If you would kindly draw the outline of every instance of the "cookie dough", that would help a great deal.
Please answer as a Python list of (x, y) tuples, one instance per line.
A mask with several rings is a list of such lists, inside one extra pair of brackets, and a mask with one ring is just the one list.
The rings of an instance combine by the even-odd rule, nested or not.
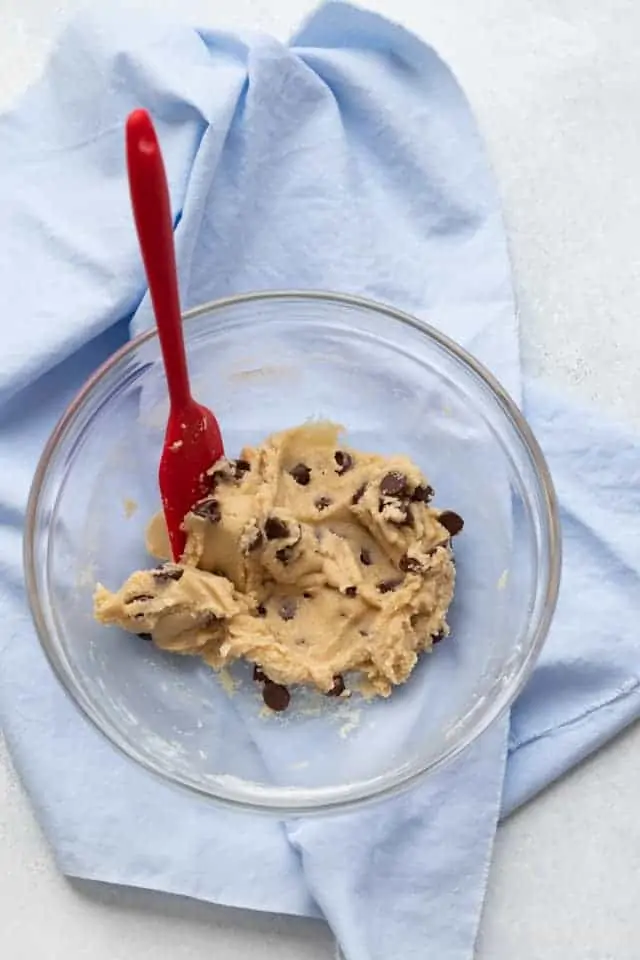
[[(312, 423), (270, 436), (263, 445), (243, 450), (240, 459), (219, 461), (209, 470), (210, 494), (185, 517), (186, 548), (180, 564), (165, 562), (154, 569), (134, 572), (116, 593), (98, 584), (94, 599), (95, 618), (147, 637), (164, 650), (200, 656), (216, 670), (242, 657), (254, 664), (254, 677), (264, 684), (265, 702), (274, 709), (283, 709), (289, 701), (289, 685), (309, 684), (328, 694), (341, 695), (352, 679), (364, 693), (388, 696), (393, 686), (407, 680), (420, 654), (449, 633), (446, 617), (456, 578), (450, 539), (464, 526), (458, 514), (432, 508), (433, 489), (410, 459), (363, 453), (340, 444), (340, 428), (331, 423)], [(147, 532), (147, 548), (152, 555), (166, 562), (170, 552), (162, 514), (153, 518)]]

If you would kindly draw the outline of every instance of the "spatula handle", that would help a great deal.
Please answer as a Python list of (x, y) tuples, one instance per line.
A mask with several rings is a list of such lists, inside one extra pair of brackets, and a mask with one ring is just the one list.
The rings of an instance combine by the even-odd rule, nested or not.
[(170, 201), (164, 162), (154, 127), (147, 110), (137, 109), (128, 116), (126, 127), (126, 146), (129, 183), (134, 216), (156, 320), (163, 357), (172, 409), (177, 411), (191, 400), (181, 320)]

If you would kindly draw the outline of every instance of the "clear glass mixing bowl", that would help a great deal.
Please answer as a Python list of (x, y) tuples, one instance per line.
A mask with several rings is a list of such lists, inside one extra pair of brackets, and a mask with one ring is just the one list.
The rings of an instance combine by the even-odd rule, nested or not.
[(25, 567), (30, 602), (41, 644), (58, 678), (83, 712), (122, 752), (162, 778), (231, 805), (288, 816), (342, 809), (397, 792), (458, 754), (509, 706), (531, 671), (552, 617), (559, 584), (560, 544), (554, 491), (544, 459), (525, 421), (498, 383), (473, 358), (425, 323), (382, 305), (339, 295), (286, 292), (242, 296), (197, 308), (185, 316), (185, 337), (195, 396), (217, 412), (230, 456), (272, 432), (317, 417), (344, 423), (349, 444), (365, 450), (410, 455), (436, 488), (435, 505), (453, 509), (465, 518), (464, 532), (456, 538), (457, 590), (450, 618), (452, 635), (422, 658), (409, 682), (384, 701), (340, 700), (297, 691), (286, 714), (267, 714), (247, 664), (219, 676), (195, 658), (166, 654), (139, 638), (97, 624), (92, 618), (92, 593), (97, 580), (115, 589), (135, 567), (146, 564), (143, 533), (147, 519), (158, 507), (156, 474), (167, 410), (167, 398), (156, 332), (142, 335), (115, 354), (90, 380), (62, 418), (45, 448), (31, 490), (25, 538)]

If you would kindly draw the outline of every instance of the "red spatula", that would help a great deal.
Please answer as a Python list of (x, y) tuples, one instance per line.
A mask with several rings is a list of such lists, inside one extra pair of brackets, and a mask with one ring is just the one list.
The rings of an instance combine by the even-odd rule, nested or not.
[(174, 560), (181, 558), (185, 544), (185, 535), (181, 527), (183, 519), (195, 503), (207, 494), (204, 472), (224, 453), (220, 429), (214, 413), (194, 400), (191, 394), (184, 346), (173, 238), (173, 228), (166, 174), (159, 144), (149, 113), (139, 108), (128, 116), (126, 129), (127, 164), (133, 211), (157, 325), (169, 392), (170, 410), (158, 475), (162, 503)]

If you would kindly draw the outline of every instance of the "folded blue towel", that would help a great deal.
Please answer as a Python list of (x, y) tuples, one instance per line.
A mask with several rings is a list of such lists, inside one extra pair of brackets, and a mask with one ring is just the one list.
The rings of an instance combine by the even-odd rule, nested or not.
[[(472, 956), (497, 817), (528, 798), (640, 713), (640, 650), (633, 608), (640, 568), (640, 443), (552, 396), (538, 384), (521, 384), (516, 319), (499, 205), (470, 111), (452, 75), (435, 53), (406, 31), (372, 14), (341, 3), (325, 3), (287, 47), (263, 36), (241, 38), (123, 12), (81, 16), (64, 33), (44, 78), (0, 124), (0, 204), (6, 223), (0, 243), (0, 284), (7, 306), (0, 345), (0, 569), (0, 719), (13, 756), (62, 870), (71, 875), (164, 890), (240, 907), (326, 917), (349, 960), (437, 956), (439, 960), (468, 960)], [(372, 809), (328, 820), (282, 824), (216, 809), (164, 786), (121, 758), (80, 719), (55, 682), (39, 650), (25, 602), (20, 560), (26, 493), (39, 453), (53, 423), (87, 375), (134, 331), (151, 323), (129, 206), (123, 155), (123, 122), (129, 110), (141, 104), (153, 113), (163, 145), (175, 209), (180, 212), (176, 240), (185, 307), (242, 290), (295, 286), (361, 293), (423, 315), (478, 355), (521, 403), (546, 451), (561, 499), (565, 537), (564, 581), (557, 616), (536, 672), (508, 720), (498, 723), (453, 765), (406, 795)]]

